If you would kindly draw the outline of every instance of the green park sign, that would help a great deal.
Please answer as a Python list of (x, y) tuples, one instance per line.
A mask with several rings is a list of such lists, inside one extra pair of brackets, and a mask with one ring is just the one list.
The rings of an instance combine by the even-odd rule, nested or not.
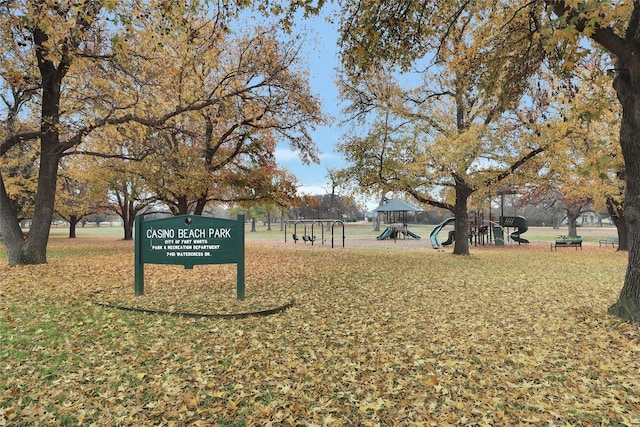
[(205, 217), (196, 215), (182, 215), (167, 218), (153, 219), (145, 219), (141, 216), (135, 217), (135, 295), (144, 295), (144, 264), (165, 264), (182, 265), (187, 269), (192, 269), (194, 265), (211, 264), (237, 264), (237, 300), (244, 300), (244, 215), (238, 215), (237, 220)]

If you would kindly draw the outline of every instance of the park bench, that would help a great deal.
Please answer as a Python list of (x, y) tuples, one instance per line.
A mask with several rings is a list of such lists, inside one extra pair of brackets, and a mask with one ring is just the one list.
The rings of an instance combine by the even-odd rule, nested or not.
[(570, 238), (562, 237), (558, 239), (553, 243), (551, 243), (551, 250), (557, 250), (558, 247), (575, 247), (577, 251), (578, 246), (582, 251), (582, 238), (578, 236), (578, 237), (574, 238)]
[(608, 237), (605, 239), (599, 240), (599, 242), (600, 248), (603, 244), (606, 247), (611, 244), (612, 248), (615, 247), (616, 244), (619, 244), (619, 239), (615, 237)]

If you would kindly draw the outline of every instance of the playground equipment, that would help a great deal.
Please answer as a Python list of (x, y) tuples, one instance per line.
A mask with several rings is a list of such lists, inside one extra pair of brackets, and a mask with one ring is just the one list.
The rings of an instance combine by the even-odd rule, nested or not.
[(382, 240), (392, 238), (397, 240), (401, 234), (403, 238), (409, 238), (420, 239), (421, 237), (414, 233), (408, 230), (407, 224), (401, 223), (394, 223), (390, 224), (387, 224), (387, 228), (378, 236), (377, 235), (377, 240)]
[(517, 230), (510, 234), (510, 238), (520, 244), (523, 243), (529, 243), (529, 241), (519, 236), (524, 233), (528, 230), (528, 226), (525, 218), (521, 216), (512, 216), (510, 217), (501, 217), (501, 222), (503, 227), (517, 227)]
[(409, 212), (419, 212), (422, 210), (398, 199), (392, 199), (372, 211), (386, 216), (386, 224), (387, 228), (377, 237), (377, 240), (382, 240), (391, 238), (396, 239), (401, 235), (404, 239), (409, 238), (420, 239), (420, 236), (408, 230), (407, 222), (408, 223), (407, 217)]
[[(482, 221), (488, 223), (492, 227), (491, 230), (493, 232), (494, 242), (495, 246), (500, 246), (504, 245), (504, 240), (505, 230), (500, 223), (488, 220)], [(490, 227), (486, 225), (487, 229)]]
[[(437, 235), (443, 227), (455, 221), (454, 217), (445, 220), (441, 223), (435, 226), (430, 235), (430, 240), (433, 248), (436, 249), (441, 248), (437, 238)], [(449, 234), (449, 239), (445, 242), (443, 242), (443, 245), (451, 244), (454, 240), (450, 232)]]
[[(487, 242), (491, 241), (489, 226), (479, 224), (484, 223), (491, 224), (495, 245), (504, 245), (504, 240), (505, 228), (513, 227), (518, 228), (508, 236), (518, 244), (530, 242), (526, 239), (520, 236), (528, 230), (528, 226), (525, 218), (521, 216), (510, 216), (508, 217), (500, 217), (500, 223), (488, 220), (481, 220), (478, 223), (478, 217), (475, 222), (470, 222), (469, 235), (470, 242), (473, 243), (474, 237), (476, 243), (485, 244), (485, 237), (488, 237)], [(437, 238), (438, 233), (447, 225), (454, 222), (456, 218), (452, 217), (445, 220), (434, 227), (430, 234), (430, 240), (433, 248), (435, 249), (452, 244), (455, 237), (455, 231), (449, 231), (448, 239), (440, 244)]]
[[(312, 246), (317, 239), (316, 231), (320, 228), (320, 241), (323, 246), (325, 242), (325, 227), (331, 230), (331, 247), (334, 248), (334, 229), (337, 225), (342, 227), (342, 246), (345, 247), (345, 234), (344, 223), (342, 220), (328, 219), (323, 220), (291, 220), (285, 221), (284, 231), (285, 233), (285, 244), (287, 241), (287, 229), (289, 225), (293, 224), (293, 229), (292, 238), (296, 244), (301, 238), (305, 243), (310, 242)], [(298, 234), (298, 225), (303, 225), (303, 235)], [(311, 234), (307, 233), (307, 227), (309, 227)]]

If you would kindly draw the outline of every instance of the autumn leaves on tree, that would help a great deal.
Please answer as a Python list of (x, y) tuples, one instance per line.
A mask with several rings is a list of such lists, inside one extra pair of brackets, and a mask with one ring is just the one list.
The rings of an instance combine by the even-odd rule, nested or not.
[[(638, 220), (640, 205), (640, 148), (639, 134), (640, 64), (637, 51), (640, 20), (640, 2), (593, 2), (554, 0), (539, 2), (441, 2), (404, 0), (384, 3), (364, 0), (344, 7), (342, 15), (342, 58), (347, 74), (343, 92), (359, 114), (373, 113), (377, 123), (391, 124), (370, 129), (384, 129), (377, 139), (380, 144), (370, 152), (361, 142), (372, 138), (357, 136), (344, 144), (343, 151), (357, 163), (363, 152), (376, 162), (357, 178), (369, 188), (407, 191), (419, 200), (451, 209), (456, 215), (457, 244), (464, 236), (457, 230), (465, 226), (467, 200), (472, 193), (486, 190), (511, 174), (518, 183), (517, 171), (528, 161), (535, 160), (537, 151), (553, 155), (552, 145), (564, 144), (572, 131), (560, 114), (545, 114), (565, 107), (555, 98), (539, 98), (534, 94), (563, 91), (572, 85), (554, 85), (559, 81), (573, 81), (573, 71), (581, 66), (596, 43), (614, 57), (614, 88), (622, 106), (620, 144), (625, 163), (623, 172), (615, 160), (602, 175), (604, 181), (627, 180), (624, 207), (629, 240), (629, 267), (620, 300), (611, 310), (626, 319), (640, 320), (640, 224)], [(388, 70), (391, 78), (402, 80), (407, 72), (424, 77), (418, 96), (406, 90), (394, 103), (382, 102), (368, 95), (374, 87), (361, 80), (379, 81), (378, 77), (367, 77), (381, 69)], [(413, 182), (395, 165), (385, 161), (386, 155), (398, 149), (405, 155), (403, 163), (418, 165), (410, 175)], [(605, 197), (620, 226), (621, 205), (618, 201), (621, 185), (615, 184)], [(405, 110), (407, 104), (432, 104), (428, 116)], [(397, 145), (398, 140), (422, 148), (425, 156), (417, 155)], [(596, 143), (573, 137), (574, 143), (565, 153)], [(586, 125), (593, 122), (577, 111), (572, 126)], [(522, 122), (522, 111), (531, 105), (538, 107)], [(453, 252), (465, 255), (469, 251), (462, 242)], [(447, 98), (447, 111), (437, 107), (437, 102)], [(565, 167), (570, 172), (585, 176), (573, 167)], [(437, 156), (447, 150), (445, 163)], [(418, 118), (422, 123), (422, 129), (413, 127)], [(447, 134), (439, 132), (443, 123)], [(506, 154), (503, 160), (496, 153)]]
[[(446, 17), (447, 11), (436, 7), (424, 16), (425, 22), (412, 22), (418, 12), (406, 2), (407, 9), (397, 8), (396, 4), (372, 4), (352, 8), (344, 19), (352, 25), (343, 25), (343, 60), (347, 73), (342, 83), (342, 95), (353, 103), (346, 112), (364, 121), (373, 116), (369, 134), (355, 136), (342, 144), (342, 149), (355, 166), (348, 172), (374, 191), (396, 191), (410, 194), (420, 202), (451, 210), (456, 219), (454, 254), (468, 254), (468, 204), (471, 196), (503, 181), (529, 160), (541, 154), (548, 145), (548, 140), (540, 134), (540, 115), (530, 115), (535, 120), (525, 121), (519, 112), (533, 103), (539, 108), (549, 109), (549, 102), (543, 102), (536, 90), (542, 79), (540, 71), (546, 56), (543, 47), (532, 35), (537, 22), (525, 13), (499, 25), (489, 19), (478, 19), (478, 13), (503, 17), (507, 5), (494, 4), (498, 10), (463, 8), (444, 26), (437, 23)], [(396, 15), (403, 9), (410, 15), (406, 21)], [(405, 83), (407, 74), (417, 83), (410, 87)], [(420, 25), (421, 31), (412, 25)]]
[[(245, 35), (231, 35), (227, 20), (234, 16), (233, 8), (186, 2), (24, 2), (2, 2), (2, 65), (5, 100), (9, 113), (2, 129), (1, 154), (3, 159), (33, 141), (39, 141), (38, 173), (30, 175), (37, 181), (28, 240), (23, 242), (15, 196), (5, 182), (12, 174), (3, 174), (0, 195), (1, 232), (11, 264), (46, 262), (46, 245), (53, 215), (60, 160), (73, 154), (89, 154), (102, 157), (104, 163), (129, 162), (113, 168), (132, 174), (130, 180), (144, 176), (145, 184), (136, 197), (163, 201), (177, 213), (201, 209), (210, 200), (278, 198), (280, 202), (291, 195), (293, 177), (277, 169), (273, 155), (277, 141), (286, 141), (301, 154), (302, 161), (317, 161), (316, 148), (308, 131), (323, 120), (319, 105), (297, 65), (300, 41), (279, 42), (270, 28), (253, 29)], [(245, 178), (252, 175), (261, 178), (259, 187)]]

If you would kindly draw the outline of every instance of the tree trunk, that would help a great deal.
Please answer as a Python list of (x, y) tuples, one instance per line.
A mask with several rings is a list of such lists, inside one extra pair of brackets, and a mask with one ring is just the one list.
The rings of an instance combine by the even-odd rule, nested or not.
[(577, 219), (580, 213), (569, 210), (567, 210), (567, 217), (568, 233), (568, 237), (572, 238), (576, 238), (578, 234), (577, 233)]
[(22, 263), (22, 253), (24, 240), (15, 209), (13, 204), (9, 198), (1, 175), (0, 176), (0, 235), (1, 236), (7, 252), (9, 266), (17, 265)]
[(623, 217), (622, 221), (619, 222), (619, 224), (616, 224), (618, 237), (618, 251), (629, 251), (629, 230), (625, 218)]
[[(629, 230), (629, 255), (625, 281), (617, 302), (610, 308), (609, 312), (631, 322), (640, 322), (640, 70), (618, 72), (614, 81), (614, 85), (623, 110), (620, 132), (620, 142), (625, 162), (626, 184), (626, 192), (624, 205), (626, 222)], [(618, 64), (618, 68), (625, 69), (624, 64)]]
[(188, 210), (188, 203), (187, 196), (182, 195), (184, 196), (178, 196), (177, 199), (177, 210), (176, 215), (184, 215), (189, 213)]
[(618, 247), (618, 251), (626, 251), (629, 249), (628, 236), (628, 229), (624, 212), (624, 208), (622, 204), (616, 203), (613, 199), (608, 198), (606, 202), (607, 209), (612, 220), (617, 229), (618, 239), (619, 242)]
[(284, 231), (285, 217), (285, 212), (284, 208), (281, 208), (280, 213), (280, 231)]
[(129, 241), (133, 240), (133, 229), (135, 221), (136, 212), (135, 203), (133, 200), (127, 200), (125, 204), (125, 209), (122, 210), (128, 213), (123, 217), (124, 239), (125, 241)]
[(373, 219), (373, 231), (379, 232), (380, 231), (381, 215), (379, 212), (376, 212)]
[(200, 196), (196, 201), (195, 208), (193, 214), (196, 215), (201, 216), (203, 213), (207, 203), (208, 195), (204, 195)]
[(69, 225), (70, 223), (69, 230), (69, 239), (76, 238), (76, 227), (80, 220), (76, 215), (71, 215), (69, 219)]
[(468, 200), (473, 191), (465, 184), (456, 179), (456, 183), (455, 190), (456, 194), (455, 207), (453, 213), (455, 217), (455, 241), (453, 253), (455, 255), (470, 255), (468, 234), (469, 230), (468, 221), (468, 212), (467, 208)]
[[(373, 229), (374, 231), (378, 232), (380, 231), (381, 217), (381, 213), (376, 211), (373, 221), (374, 228)], [(383, 206), (384, 202), (386, 199), (384, 194), (383, 194), (380, 199), (379, 206)]]
[(40, 164), (35, 207), (28, 238), (24, 246), (21, 263), (26, 264), (42, 264), (47, 263), (46, 252), (51, 223), (53, 218), (59, 160), (59, 156), (55, 151), (58, 147), (57, 134), (45, 133), (42, 137), (41, 146), (42, 150), (40, 158)]
[(123, 232), (124, 230), (123, 240), (128, 241), (134, 240), (133, 239), (133, 225), (132, 221), (123, 221)]
[(36, 50), (37, 63), (42, 83), (42, 92), (40, 118), (40, 148), (39, 171), (34, 210), (28, 237), (22, 248), (22, 253), (18, 262), (22, 264), (43, 264), (47, 262), (46, 253), (51, 223), (53, 218), (59, 162), (64, 148), (60, 143), (59, 136), (60, 103), (61, 95), (61, 83), (70, 66), (70, 58), (64, 53), (60, 59), (57, 67), (44, 53), (48, 50), (42, 48), (50, 41), (48, 36), (40, 27), (34, 26), (32, 35)]

